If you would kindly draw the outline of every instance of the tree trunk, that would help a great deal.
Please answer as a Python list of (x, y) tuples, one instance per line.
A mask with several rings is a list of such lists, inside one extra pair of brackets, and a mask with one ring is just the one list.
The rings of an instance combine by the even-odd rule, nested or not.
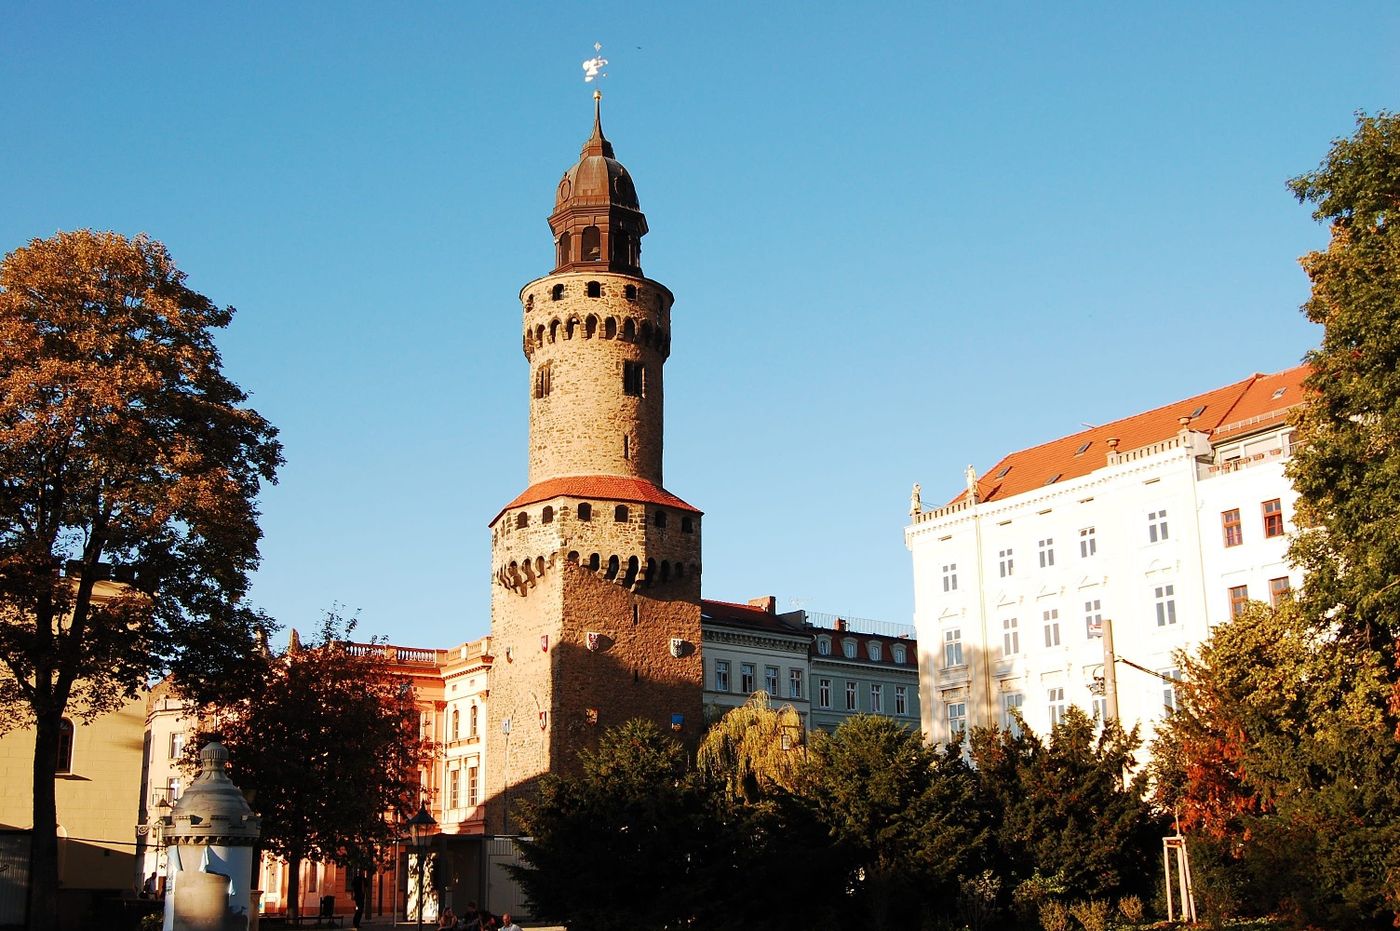
[(34, 758), (32, 768), (33, 790), (30, 875), (29, 880), (28, 927), (33, 931), (57, 931), (57, 895), (59, 887), (55, 776), (62, 714), (50, 712), (36, 715)]
[(288, 885), (287, 912), (288, 917), (295, 918), (300, 917), (300, 870), (303, 858), (300, 854), (291, 854), (288, 859)]

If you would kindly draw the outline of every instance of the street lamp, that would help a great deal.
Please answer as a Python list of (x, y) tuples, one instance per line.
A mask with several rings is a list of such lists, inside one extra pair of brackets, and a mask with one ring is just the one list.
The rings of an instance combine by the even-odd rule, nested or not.
[(432, 830), (438, 824), (427, 810), (425, 802), (420, 801), (420, 811), (407, 821), (412, 844), (417, 853), (418, 863), (417, 879), (418, 889), (417, 916), (417, 926), (421, 930), (423, 926), (423, 904), (426, 865), (425, 856)]

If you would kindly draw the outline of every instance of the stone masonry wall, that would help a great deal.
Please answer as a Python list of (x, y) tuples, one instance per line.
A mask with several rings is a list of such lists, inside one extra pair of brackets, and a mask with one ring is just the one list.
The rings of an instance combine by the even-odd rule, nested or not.
[[(661, 486), (664, 397), (662, 367), (669, 353), (671, 292), (648, 279), (601, 272), (556, 274), (531, 282), (520, 294), (524, 308), (524, 352), (530, 363), (530, 425), (529, 484), (556, 476), (597, 474), (637, 476)], [(644, 396), (632, 396), (623, 391), (624, 365), (627, 361), (645, 366)], [(548, 366), (549, 392), (540, 397), (541, 369)], [(598, 286), (599, 297), (588, 297), (590, 282)]]

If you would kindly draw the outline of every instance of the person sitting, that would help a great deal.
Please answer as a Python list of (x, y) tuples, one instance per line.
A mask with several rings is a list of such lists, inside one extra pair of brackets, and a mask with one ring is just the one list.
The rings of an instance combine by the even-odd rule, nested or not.
[(439, 931), (454, 931), (458, 926), (457, 916), (449, 906), (443, 910), (439, 917), (438, 924)]

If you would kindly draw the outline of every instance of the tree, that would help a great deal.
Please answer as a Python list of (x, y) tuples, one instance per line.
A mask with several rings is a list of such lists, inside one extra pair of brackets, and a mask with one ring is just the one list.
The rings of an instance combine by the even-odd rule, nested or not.
[[(246, 395), (224, 375), (212, 332), (229, 324), (233, 313), (191, 289), (163, 246), (148, 238), (79, 231), (33, 241), (0, 261), (0, 662), (0, 724), (35, 728), (30, 927), (48, 931), (56, 920), (57, 854), (54, 776), (64, 714), (90, 719), (135, 694), (153, 673), (175, 668), (197, 700), (222, 680), (236, 681), (262, 619), (240, 604), (258, 557), (257, 495), (263, 482), (273, 482), (282, 453), (273, 428), (246, 404)], [(106, 583), (109, 573), (134, 585)]]
[(956, 902), (959, 878), (981, 870), (988, 835), (985, 816), (977, 809), (975, 781), (957, 746), (939, 749), (926, 745), (919, 734), (884, 716), (860, 715), (847, 719), (831, 736), (813, 741), (803, 792), (844, 864), (847, 921), (867, 923), (873, 928), (918, 927), (922, 909), (931, 904)]
[(1160, 845), (1161, 828), (1144, 798), (1145, 777), (1124, 780), (1138, 745), (1136, 731), (1126, 732), (1114, 721), (1099, 726), (1081, 710), (1072, 706), (1052, 729), (1048, 743), (1022, 724), (1017, 730), (981, 729), (971, 735), (971, 756), (976, 769), (981, 807), (993, 814), (998, 867), (1009, 887), (1030, 902), (1045, 896), (1067, 899), (1103, 898), (1151, 891), (1153, 851)]
[(697, 767), (702, 773), (721, 780), (736, 798), (754, 803), (780, 789), (790, 791), (796, 783), (805, 754), (806, 728), (799, 713), (790, 704), (774, 711), (765, 691), (757, 691), (742, 706), (730, 710), (709, 729), (697, 752)]
[(1216, 627), (1195, 656), (1178, 656), (1185, 678), (1178, 688), (1179, 705), (1153, 742), (1158, 801), (1179, 813), (1184, 830), (1199, 832), (1192, 859), (1204, 861), (1195, 871), (1204, 886), (1217, 888), (1240, 909), (1257, 913), (1294, 912), (1323, 927), (1358, 927), (1387, 924), (1400, 909), (1400, 785), (1400, 743), (1393, 739), (1394, 714), (1388, 710), (1389, 668), (1381, 652), (1336, 635), (1336, 626), (1318, 624), (1305, 608), (1287, 601), (1276, 609), (1256, 602), (1238, 617)]
[(619, 931), (623, 929), (740, 928), (747, 915), (730, 907), (730, 882), (741, 877), (734, 855), (750, 840), (734, 831), (727, 796), (720, 785), (700, 779), (689, 769), (681, 744), (640, 718), (604, 732), (597, 749), (580, 753), (581, 774), (567, 777), (549, 774), (541, 778), (537, 795), (517, 803), (518, 822), (530, 839), (520, 842), (528, 867), (512, 868), (539, 916), (566, 919), (572, 931)]
[(1289, 556), (1307, 575), (1303, 595), (1310, 616), (1335, 622), (1338, 636), (1353, 638), (1382, 651), (1394, 663), (1396, 638), (1400, 636), (1400, 500), (1400, 316), (1400, 117), (1382, 111), (1374, 117), (1358, 113), (1354, 136), (1336, 140), (1320, 168), (1292, 180), (1289, 186), (1300, 201), (1314, 205), (1314, 218), (1331, 224), (1329, 248), (1303, 256), (1301, 263), (1312, 281), (1312, 296), (1303, 308), (1309, 319), (1325, 327), (1321, 345), (1307, 355), (1313, 371), (1307, 382), (1309, 393), (1298, 420), (1298, 448), (1287, 471), (1300, 496), (1296, 515), (1299, 525), (1310, 529), (1296, 537)]
[(262, 819), (261, 846), (289, 862), (289, 912), (298, 912), (300, 864), (308, 858), (353, 866), (368, 862), (377, 846), (392, 840), (400, 832), (391, 815), (411, 815), (419, 808), (419, 767), (431, 764), (433, 746), (420, 736), (419, 715), (411, 683), (393, 673), (381, 649), (347, 642), (354, 625), (328, 612), (318, 636), (303, 647), (293, 642), (283, 654), (266, 658), (262, 683), (253, 695), (220, 707), (190, 753), (215, 736), (228, 746), (234, 777)]

